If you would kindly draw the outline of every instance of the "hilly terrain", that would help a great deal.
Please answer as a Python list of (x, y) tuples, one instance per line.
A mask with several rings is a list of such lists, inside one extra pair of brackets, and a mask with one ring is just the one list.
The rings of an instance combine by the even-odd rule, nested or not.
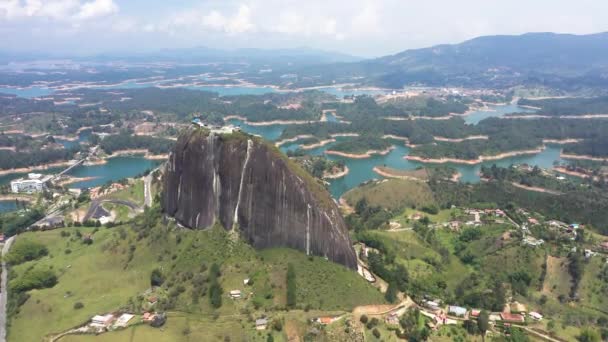
[(608, 51), (604, 48), (608, 43), (608, 33), (581, 35), (546, 33), (530, 33), (516, 36), (487, 36), (475, 38), (458, 44), (445, 44), (419, 49), (406, 50), (397, 54), (359, 62), (329, 65), (303, 69), (304, 73), (312, 77), (316, 75), (318, 82), (335, 81), (341, 83), (349, 83), (365, 77), (365, 84), (392, 88), (400, 88), (406, 85), (489, 87), (507, 87), (524, 84), (544, 85), (557, 87), (600, 86), (607, 84), (606, 75), (608, 68)]

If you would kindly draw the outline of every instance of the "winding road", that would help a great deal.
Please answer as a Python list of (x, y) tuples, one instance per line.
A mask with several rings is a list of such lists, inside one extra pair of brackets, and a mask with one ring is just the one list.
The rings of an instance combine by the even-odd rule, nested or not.
[(2, 268), (0, 288), (0, 342), (6, 342), (6, 308), (8, 293), (7, 289), (8, 287), (8, 278), (7, 265), (4, 258), (8, 253), (13, 242), (15, 238), (14, 236), (7, 239), (2, 249)]
[(87, 212), (84, 217), (83, 222), (90, 220), (91, 218), (100, 207), (104, 203), (111, 203), (115, 204), (124, 205), (128, 207), (134, 211), (141, 209), (138, 205), (133, 202), (127, 200), (113, 199), (99, 199), (97, 200), (93, 200)]

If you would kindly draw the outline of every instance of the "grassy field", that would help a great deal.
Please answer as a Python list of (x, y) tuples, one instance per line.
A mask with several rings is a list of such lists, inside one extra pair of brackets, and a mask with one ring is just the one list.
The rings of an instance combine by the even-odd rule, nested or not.
[(413, 206), (420, 207), (434, 205), (435, 201), (431, 190), (427, 184), (418, 181), (395, 179), (381, 180), (383, 181), (374, 182), (355, 188), (349, 191), (343, 196), (350, 205), (354, 206), (361, 198), (365, 197), (370, 206), (379, 206), (391, 210), (400, 209)]
[[(148, 230), (137, 231), (127, 227), (105, 228), (67, 228), (42, 232), (30, 232), (17, 237), (43, 243), (49, 250), (49, 255), (37, 261), (26, 262), (13, 268), (12, 275), (17, 278), (30, 267), (52, 269), (58, 275), (58, 284), (52, 288), (29, 291), (30, 297), (13, 318), (9, 334), (9, 341), (38, 341), (46, 336), (61, 332), (84, 323), (94, 315), (115, 311), (124, 307), (141, 313), (146, 298), (142, 294), (150, 288), (150, 273), (155, 268), (161, 268), (166, 278), (159, 298), (175, 300), (166, 328), (158, 330), (142, 326), (113, 334), (112, 341), (137, 341), (160, 340), (197, 341), (210, 332), (217, 332), (218, 338), (223, 339), (222, 331), (233, 337), (248, 336), (251, 341), (265, 340), (266, 335), (257, 336), (251, 321), (264, 315), (282, 316), (285, 305), (285, 278), (287, 262), (294, 264), (296, 272), (298, 308), (331, 310), (336, 314), (351, 310), (355, 306), (374, 303), (384, 303), (383, 295), (355, 272), (318, 257), (310, 258), (300, 252), (289, 249), (270, 249), (257, 252), (242, 240), (235, 240), (221, 228), (199, 231), (183, 230), (159, 225)], [(212, 309), (207, 296), (200, 297), (193, 294), (192, 275), (206, 275), (205, 271), (213, 262), (221, 265), (220, 283), (224, 291), (221, 309)], [(85, 246), (76, 235), (76, 229), (82, 234), (92, 234), (94, 244)], [(228, 291), (240, 289), (245, 297), (240, 300), (229, 299)], [(76, 302), (84, 303), (83, 309), (73, 309)], [(243, 285), (245, 278), (253, 279), (253, 285)], [(183, 334), (186, 325), (190, 325), (190, 334)], [(89, 337), (69, 337), (77, 341)], [(62, 232), (70, 232), (70, 236), (62, 236)], [(102, 342), (109, 335), (101, 335)]]
[(107, 196), (109, 198), (125, 200), (131, 201), (139, 205), (143, 206), (144, 202), (144, 184), (143, 179), (135, 179), (128, 187), (122, 190), (113, 193)]
[(169, 315), (167, 322), (163, 327), (159, 329), (151, 327), (147, 325), (139, 325), (135, 327), (114, 332), (103, 334), (98, 336), (84, 335), (68, 335), (60, 340), (64, 342), (135, 342), (140, 341), (171, 342), (218, 341), (225, 341), (226, 337), (233, 341), (239, 341), (244, 340), (255, 342), (261, 342), (266, 341), (268, 334), (272, 334), (275, 341), (279, 342), (286, 341), (283, 333), (270, 330), (264, 331), (256, 331), (254, 327), (254, 323), (243, 320), (231, 318), (213, 320), (207, 319), (201, 319), (193, 315), (175, 313)]
[[(113, 238), (115, 231), (101, 229), (93, 234), (94, 244), (86, 245), (74, 238), (76, 227), (57, 230), (23, 234), (17, 239), (30, 239), (46, 244), (50, 255), (38, 261), (29, 262), (13, 267), (11, 272), (16, 277), (30, 267), (52, 268), (60, 280), (54, 288), (30, 291), (30, 298), (20, 309), (19, 313), (12, 319), (8, 338), (12, 341), (39, 341), (48, 334), (65, 330), (86, 321), (95, 314), (107, 312), (119, 308), (132, 296), (149, 287), (149, 274), (154, 265), (154, 261), (145, 250), (141, 249), (131, 263), (125, 267), (128, 245), (127, 240), (118, 241)], [(80, 228), (81, 234), (93, 233), (93, 228)], [(77, 310), (73, 307), (76, 302), (83, 302), (84, 308)], [(72, 232), (71, 237), (61, 237), (60, 231)], [(66, 254), (66, 250), (70, 250), (71, 254)], [(34, 320), (38, 324), (31, 324)]]
[(598, 276), (603, 269), (607, 266), (602, 257), (596, 256), (597, 257), (592, 257), (586, 265), (584, 275), (579, 285), (579, 292), (582, 305), (600, 310), (605, 311), (606, 304), (608, 301), (606, 298), (606, 282), (604, 281)]
[(561, 295), (568, 296), (571, 285), (571, 277), (568, 271), (568, 261), (566, 257), (554, 257), (549, 255), (547, 258), (547, 271), (542, 289), (542, 293), (557, 298)]
[(401, 231), (397, 232), (379, 231), (368, 232), (375, 235), (387, 246), (395, 253), (397, 262), (402, 263), (408, 270), (412, 278), (421, 280), (428, 278), (445, 280), (449, 289), (452, 289), (470, 274), (470, 271), (456, 256), (449, 256), (449, 264), (444, 266), (439, 270), (434, 266), (429, 263), (424, 259), (441, 260), (441, 255), (425, 242), (420, 239), (414, 231)]
[(445, 209), (439, 210), (438, 214), (429, 214), (409, 207), (404, 209), (403, 213), (395, 217), (395, 220), (399, 222), (404, 226), (410, 226), (413, 222), (410, 217), (418, 213), (422, 214), (424, 216), (428, 217), (431, 222), (436, 223), (443, 223), (451, 221), (453, 216), (459, 215), (460, 211), (459, 209)]

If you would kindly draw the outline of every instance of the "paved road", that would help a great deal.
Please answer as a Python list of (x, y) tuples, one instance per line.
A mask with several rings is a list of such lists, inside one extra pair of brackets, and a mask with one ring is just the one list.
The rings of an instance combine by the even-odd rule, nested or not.
[(152, 173), (154, 172), (150, 172), (147, 176), (144, 177), (144, 206), (147, 207), (151, 207), (152, 203), (151, 187), (152, 177)]
[[(0, 290), (0, 342), (6, 342), (6, 306), (8, 294), (7, 288), (8, 282), (8, 278), (7, 265), (3, 257), (2, 264), (2, 268)], [(13, 242), (15, 237), (13, 236), (6, 241), (2, 249), (2, 256), (4, 257), (8, 252)]]
[(127, 200), (111, 199), (100, 199), (96, 200), (93, 200), (83, 220), (83, 222), (90, 220), (91, 218), (103, 203), (110, 203), (128, 206), (130, 209), (134, 210), (142, 209), (138, 205), (133, 202)]

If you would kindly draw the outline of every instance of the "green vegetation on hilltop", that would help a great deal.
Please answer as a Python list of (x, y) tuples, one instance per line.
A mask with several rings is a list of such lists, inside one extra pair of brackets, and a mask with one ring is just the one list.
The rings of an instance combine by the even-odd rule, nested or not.
[(541, 144), (541, 140), (509, 140), (504, 138), (491, 138), (487, 140), (469, 140), (457, 143), (439, 142), (435, 144), (418, 146), (411, 150), (410, 155), (433, 159), (450, 158), (469, 160), (475, 160), (481, 156), (491, 156), (507, 152), (525, 150), (530, 150), (538, 148)]
[(109, 136), (101, 140), (100, 146), (107, 154), (111, 154), (117, 151), (133, 149), (145, 149), (154, 154), (161, 154), (168, 153), (173, 145), (173, 141), (166, 139), (158, 138), (147, 136), (139, 136), (126, 132), (119, 133), (121, 134)]
[(34, 207), (24, 211), (19, 211), (4, 213), (0, 215), (0, 226), (2, 233), (6, 236), (12, 236), (21, 232), (25, 230), (29, 226), (39, 220), (43, 218), (44, 214), (43, 210), (39, 207)]
[[(467, 101), (459, 97), (449, 96), (446, 98), (436, 98), (424, 96), (419, 96), (415, 97), (390, 99), (387, 103), (397, 108), (405, 111), (406, 115), (417, 116), (439, 117), (449, 115), (453, 113), (463, 114), (468, 110)], [(395, 115), (404, 114), (401, 112), (396, 112)]]
[(520, 99), (518, 102), (519, 105), (526, 105), (540, 108), (536, 114), (545, 115), (558, 116), (567, 115), (565, 116), (592, 114), (608, 114), (608, 96), (599, 96), (601, 97), (559, 98), (535, 99)]
[(608, 212), (604, 209), (608, 204), (605, 191), (600, 189), (580, 189), (560, 195), (527, 190), (515, 187), (508, 182), (500, 181), (482, 182), (478, 184), (463, 184), (435, 181), (431, 181), (429, 184), (439, 205), (444, 208), (454, 205), (461, 206), (469, 205), (473, 203), (493, 203), (503, 208), (515, 205), (535, 211), (552, 218), (566, 222), (577, 222), (591, 224), (599, 233), (608, 234)]
[(372, 181), (351, 190), (343, 195), (344, 199), (352, 206), (356, 206), (359, 201), (365, 199), (368, 206), (375, 207), (380, 207), (391, 210), (399, 210), (408, 207), (415, 207), (419, 208), (436, 205), (432, 191), (426, 183), (420, 181), (395, 179), (387, 179), (389, 180)]
[[(144, 216), (136, 218), (132, 226), (120, 226), (110, 229), (66, 228), (49, 231), (25, 233), (16, 238), (44, 244), (50, 253), (35, 261), (27, 261), (11, 268), (11, 277), (14, 281), (27, 275), (30, 270), (52, 270), (57, 276), (57, 285), (49, 288), (25, 292), (27, 296), (16, 302), (20, 304), (11, 316), (10, 340), (39, 340), (52, 333), (57, 333), (81, 324), (92, 316), (121, 309), (137, 313), (150, 309), (146, 292), (150, 287), (152, 278), (161, 286), (153, 292), (159, 299), (153, 310), (194, 313), (201, 325), (192, 324), (192, 329), (207, 329), (215, 322), (240, 322), (247, 326), (252, 325), (248, 319), (270, 314), (287, 307), (286, 275), (289, 261), (295, 271), (296, 295), (295, 309), (351, 310), (354, 306), (384, 302), (382, 294), (353, 271), (319, 257), (309, 257), (292, 249), (270, 249), (257, 252), (244, 241), (234, 240), (221, 226), (205, 231), (178, 230), (173, 223), (162, 224), (155, 210), (148, 210)], [(234, 332), (218, 330), (223, 336), (241, 336), (255, 329), (238, 325)], [(227, 292), (237, 289), (243, 292), (243, 299), (231, 301)], [(216, 286), (220, 287), (220, 302), (211, 301)], [(93, 243), (85, 244), (77, 235), (90, 235)], [(182, 320), (170, 318), (167, 324), (172, 327)], [(161, 270), (162, 277), (151, 277), (157, 269)], [(252, 279), (249, 285), (242, 284), (245, 278)], [(84, 306), (77, 310), (73, 307), (78, 302)], [(42, 322), (31, 327), (31, 320)]]
[(533, 187), (540, 188), (539, 191), (543, 189), (551, 190), (560, 192), (564, 192), (581, 190), (582, 181), (576, 181), (573, 179), (563, 180), (557, 178), (555, 174), (550, 174), (537, 167), (528, 170), (521, 167), (516, 167), (502, 168), (494, 165), (490, 167), (482, 166), (481, 169), (481, 176), (488, 180), (508, 181), (516, 184), (520, 184), (527, 187)]
[(0, 169), (6, 169), (23, 168), (57, 162), (67, 161), (74, 158), (75, 154), (79, 151), (77, 149), (50, 148), (40, 150), (25, 152), (16, 152), (9, 150), (0, 150)]
[(582, 141), (575, 144), (570, 144), (564, 147), (563, 152), (566, 154), (582, 155), (595, 157), (602, 158), (608, 158), (608, 140), (605, 135), (599, 137)]
[(359, 154), (363, 154), (369, 151), (383, 151), (390, 147), (391, 143), (385, 139), (380, 137), (370, 136), (359, 136), (361, 137), (356, 137), (335, 143), (329, 148), (334, 151), (345, 153)]
[(23, 239), (20, 239), (16, 242), (15, 242), (6, 258), (7, 262), (12, 265), (16, 265), (20, 264), (24, 262), (35, 260), (42, 257), (46, 256), (48, 254), (48, 250), (45, 245), (35, 241)]

